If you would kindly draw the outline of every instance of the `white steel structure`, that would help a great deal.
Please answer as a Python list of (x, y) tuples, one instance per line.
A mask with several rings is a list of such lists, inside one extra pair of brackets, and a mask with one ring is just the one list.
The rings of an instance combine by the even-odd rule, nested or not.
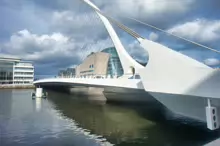
[[(177, 115), (182, 118), (187, 118), (206, 123), (209, 129), (214, 130), (219, 128), (220, 114), (220, 71), (209, 67), (204, 64), (184, 55), (174, 51), (173, 50), (155, 42), (145, 39), (121, 24), (117, 23), (117, 25), (129, 33), (138, 40), (140, 44), (149, 54), (149, 60), (147, 65), (144, 68), (131, 58), (122, 45), (117, 35), (109, 21), (116, 23), (111, 17), (105, 15), (93, 4), (88, 0), (83, 0), (95, 10), (100, 17), (112, 39), (120, 58), (125, 74), (122, 78), (118, 79), (47, 79), (36, 81), (35, 84), (52, 84), (56, 83), (58, 84), (96, 87), (113, 88), (118, 87), (128, 91), (131, 89), (137, 90), (138, 92), (144, 90), (146, 94), (150, 94), (155, 99), (175, 115)], [(135, 68), (136, 74), (140, 74), (140, 79), (130, 80), (126, 74), (131, 74), (131, 67)], [(137, 95), (134, 99), (139, 97)]]

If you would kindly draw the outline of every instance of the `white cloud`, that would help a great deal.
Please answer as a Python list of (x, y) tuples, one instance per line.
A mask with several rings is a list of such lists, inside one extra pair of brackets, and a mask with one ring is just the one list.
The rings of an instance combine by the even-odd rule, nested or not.
[[(168, 14), (175, 15), (184, 13), (190, 9), (195, 1), (196, 0), (177, 0), (173, 1), (163, 0), (112, 0), (112, 1), (105, 3), (107, 2), (102, 2), (106, 4), (105, 6), (105, 10), (106, 8), (108, 12), (115, 13), (119, 15), (123, 16), (142, 17), (142, 18), (145, 17), (149, 20), (152, 19), (159, 19), (156, 17), (161, 16), (165, 16)], [(118, 10), (116, 11), (112, 11), (113, 9)]]
[(129, 54), (135, 59), (139, 61), (143, 62), (143, 63), (148, 61), (148, 52), (143, 49), (140, 45), (138, 41), (133, 41), (133, 42), (129, 44), (127, 49)]
[(220, 65), (220, 60), (219, 60), (215, 58), (209, 58), (205, 60), (204, 59), (204, 63), (207, 65), (212, 66)]
[(159, 37), (158, 34), (157, 34), (153, 32), (151, 32), (149, 36), (149, 39), (153, 41), (157, 41)]
[[(60, 52), (68, 54), (68, 50), (73, 47), (74, 47), (74, 43), (69, 41), (68, 37), (65, 36), (60, 33), (54, 33), (50, 35), (38, 35), (30, 33), (28, 30), (22, 30), (14, 34), (10, 37), (10, 41), (5, 44), (4, 43), (4, 48), (7, 49), (6, 51), (11, 54), (16, 54), (23, 58), (33, 60), (39, 59), (46, 54), (51, 54), (56, 52)], [(65, 47), (65, 51), (64, 49)]]
[(95, 12), (85, 13), (75, 13), (71, 11), (61, 11), (59, 12), (57, 11), (53, 13), (52, 18), (52, 27), (66, 34), (75, 38), (84, 39), (82, 38), (87, 38), (91, 37), (95, 39), (103, 35), (107, 35), (107, 33), (102, 22), (101, 22), (99, 18)]
[(30, 32), (27, 30), (22, 30), (12, 35), (9, 41), (3, 45), (3, 52), (7, 52), (7, 54), (17, 55), (19, 57), (23, 59), (30, 60), (34, 61), (42, 65), (46, 63), (47, 64), (53, 64), (54, 66), (58, 66), (63, 64), (65, 66), (70, 66), (75, 64), (73, 63), (78, 63), (83, 59), (91, 52), (95, 52), (104, 49), (104, 48), (112, 46), (112, 43), (110, 39), (101, 40), (97, 42), (96, 42), (91, 39), (86, 39), (82, 41), (77, 41), (66, 36), (60, 33), (54, 33), (50, 35), (46, 34), (40, 35), (34, 34)]
[(113, 46), (112, 43), (111, 39), (109, 38), (106, 39), (97, 41), (97, 42), (92, 41), (94, 40), (88, 40), (84, 42), (85, 47), (83, 47), (83, 49), (78, 50), (82, 52), (79, 55), (79, 56), (81, 59), (85, 59), (88, 55), (89, 54), (92, 52), (97, 52), (109, 47), (112, 47)]
[(194, 40), (202, 42), (211, 42), (215, 41), (220, 40), (220, 20), (215, 20), (211, 21), (204, 19), (199, 19), (189, 22), (185, 22), (187, 23), (177, 25), (172, 28), (168, 30), (168, 32), (182, 36), (188, 38), (192, 40)]
[(75, 26), (84, 25), (97, 25), (101, 23), (96, 23), (99, 21), (94, 21), (93, 19), (96, 19), (97, 20), (97, 18), (95, 14), (96, 13), (79, 13), (77, 14), (71, 11), (60, 11), (62, 12), (55, 11), (52, 16), (54, 23), (62, 24), (69, 23), (74, 23)]

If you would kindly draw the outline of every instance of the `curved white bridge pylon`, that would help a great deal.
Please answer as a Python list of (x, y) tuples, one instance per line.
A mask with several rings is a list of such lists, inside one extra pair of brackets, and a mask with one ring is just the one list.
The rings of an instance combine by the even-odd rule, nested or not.
[(141, 46), (148, 52), (149, 56), (148, 64), (144, 68), (140, 68), (137, 72), (140, 74), (142, 83), (146, 92), (150, 94), (169, 109), (173, 112), (179, 115), (191, 118), (199, 121), (206, 122), (209, 129), (215, 129), (219, 128), (220, 114), (216, 114), (220, 108), (220, 72), (218, 69), (214, 69), (194, 59), (173, 50), (167, 47), (152, 41), (145, 39), (142, 37), (135, 37), (134, 32), (127, 27), (121, 25), (109, 16), (108, 16), (103, 13), (98, 9), (88, 0), (84, 0), (87, 4), (91, 6), (99, 15), (103, 15), (124, 30), (134, 37), (139, 41)]

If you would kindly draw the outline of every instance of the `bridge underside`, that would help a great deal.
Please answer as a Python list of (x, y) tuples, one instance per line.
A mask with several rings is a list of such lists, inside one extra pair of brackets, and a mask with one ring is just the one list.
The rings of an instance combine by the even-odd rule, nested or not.
[[(135, 102), (146, 103), (146, 102), (150, 104), (155, 103), (159, 103), (149, 94), (143, 89), (131, 88), (122, 87), (112, 86), (108, 85), (108, 86), (89, 84), (65, 82), (47, 82), (43, 83), (36, 83), (35, 86), (38, 87), (40, 86), (41, 87), (48, 89), (52, 89), (52, 90), (64, 92), (69, 93), (76, 95), (80, 95), (93, 97), (98, 96), (104, 96), (101, 98), (98, 99), (100, 100), (106, 100), (109, 102)], [(92, 100), (96, 100), (96, 98), (91, 98)]]

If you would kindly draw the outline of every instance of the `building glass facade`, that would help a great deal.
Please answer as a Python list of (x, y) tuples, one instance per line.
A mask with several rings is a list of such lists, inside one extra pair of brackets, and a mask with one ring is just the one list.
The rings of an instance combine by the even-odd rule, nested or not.
[(107, 48), (101, 51), (102, 52), (109, 53), (110, 55), (109, 61), (108, 64), (107, 75), (109, 75), (113, 77), (114, 76), (122, 76), (123, 74), (123, 70), (118, 54), (115, 48), (116, 47), (109, 47), (111, 48)]
[(9, 84), (13, 83), (13, 62), (8, 62), (0, 61), (0, 80), (1, 84)]

